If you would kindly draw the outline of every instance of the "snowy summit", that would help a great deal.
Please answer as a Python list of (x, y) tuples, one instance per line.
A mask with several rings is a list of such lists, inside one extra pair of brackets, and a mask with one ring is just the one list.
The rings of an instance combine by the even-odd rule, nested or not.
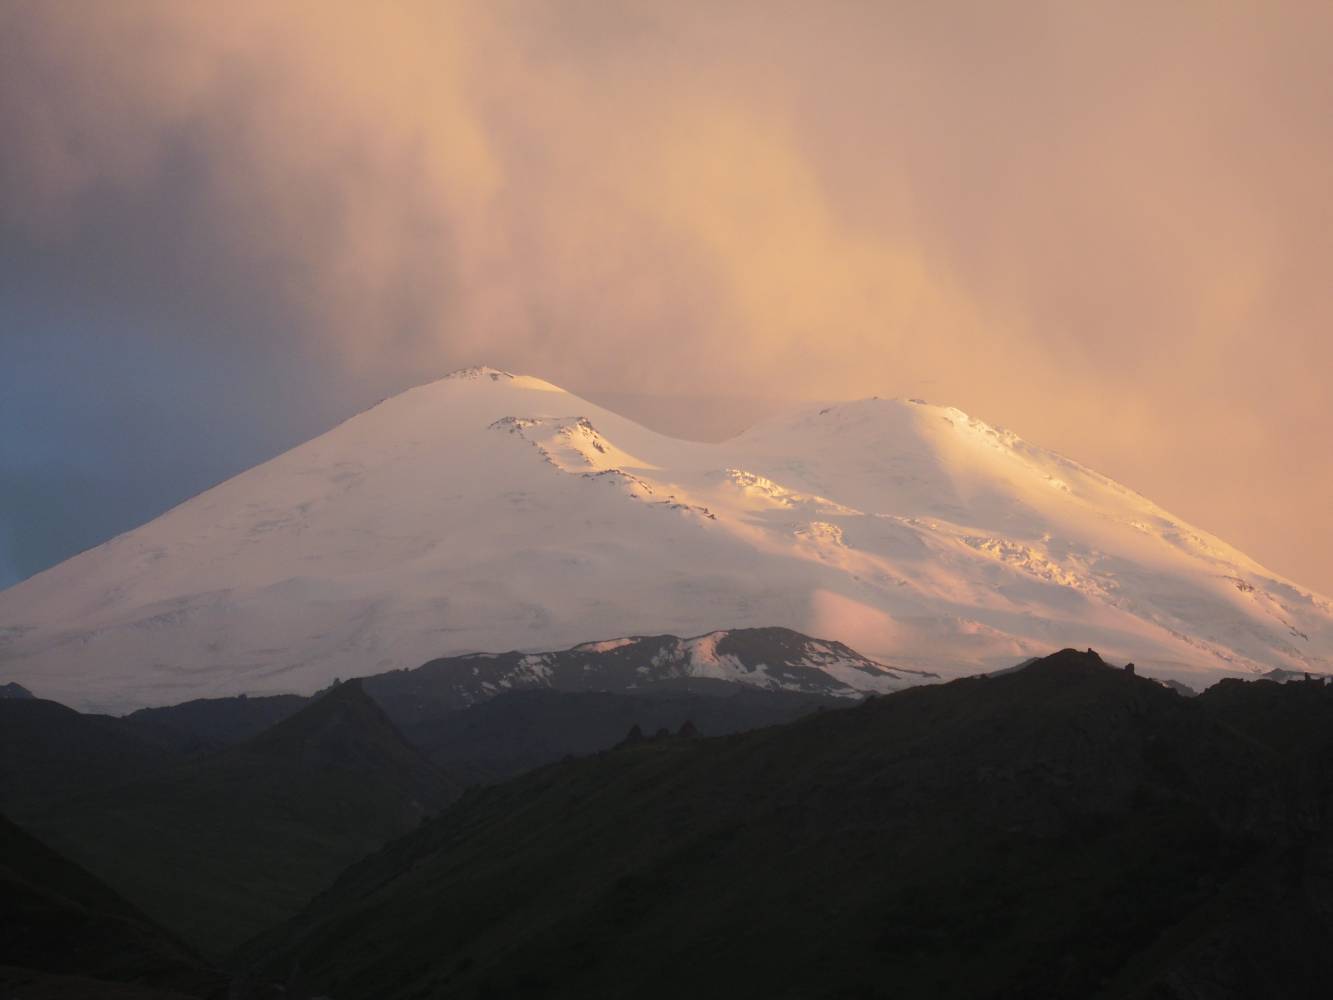
[(205, 492), (145, 525), (0, 593), (0, 677), (77, 707), (111, 709), (240, 692), (313, 691), (333, 679), (417, 666), (435, 657), (459, 652), (556, 649), (606, 637), (666, 633), (702, 636), (723, 627), (782, 626), (845, 643), (880, 662), (949, 674), (995, 668), (1073, 644), (1137, 663), (1141, 671), (1198, 683), (1208, 676), (1333, 668), (1333, 605), (1103, 476), (949, 407), (880, 399), (799, 408), (718, 445), (666, 438), (536, 378), (476, 367), (394, 396), (319, 437)]

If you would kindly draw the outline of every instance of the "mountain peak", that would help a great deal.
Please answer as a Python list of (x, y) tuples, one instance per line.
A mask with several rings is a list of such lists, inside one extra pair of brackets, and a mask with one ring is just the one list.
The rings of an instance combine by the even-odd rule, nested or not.
[(741, 436), (759, 440), (771, 437), (781, 438), (795, 433), (838, 434), (858, 433), (878, 436), (881, 441), (892, 440), (883, 435), (894, 435), (905, 441), (910, 437), (920, 437), (927, 440), (949, 433), (945, 428), (951, 428), (954, 435), (970, 433), (984, 439), (1010, 446), (1024, 444), (1019, 437), (1004, 428), (987, 423), (954, 406), (939, 404), (916, 398), (870, 396), (848, 401), (806, 404), (761, 422)]
[(473, 383), (488, 385), (493, 384), (549, 392), (566, 393), (558, 386), (535, 376), (518, 374), (485, 365), (479, 365), (454, 370), (427, 384), (439, 386)]
[(1109, 658), (1202, 687), (1220, 674), (1333, 671), (1333, 602), (1285, 579), (1107, 477), (951, 407), (878, 399), (802, 408), (715, 445), (669, 439), (536, 378), (479, 366), (396, 396), (307, 443), (193, 498), (153, 522), (0, 593), (0, 646), (7, 677), (81, 708), (121, 710), (212, 695), (318, 691), (334, 677), (410, 669), (439, 656), (480, 649), (564, 650), (589, 636), (706, 635), (717, 629), (777, 626), (835, 638), (875, 659), (922, 672), (965, 674), (1003, 667), (1058, 647), (1093, 644)]
[(0, 699), (21, 700), (28, 700), (36, 698), (28, 689), (16, 683), (10, 683), (0, 684)]
[(435, 659), (414, 670), (390, 672), (366, 678), (367, 691), (397, 719), (408, 726), (442, 712), (467, 707), (508, 692), (537, 689), (570, 692), (660, 692), (732, 693), (749, 689), (828, 698), (858, 699), (868, 693), (884, 693), (934, 677), (877, 662), (840, 643), (812, 638), (784, 628), (718, 630), (686, 639), (671, 635), (639, 635), (585, 642), (564, 650), (536, 653), (475, 653)]
[(388, 763), (416, 768), (428, 766), (415, 749), (406, 742), (381, 708), (365, 691), (361, 679), (351, 679), (334, 685), (299, 711), (237, 748), (242, 754), (251, 752), (316, 764), (376, 768)]
[(1032, 676), (1049, 676), (1063, 678), (1094, 675), (1101, 676), (1112, 673), (1119, 673), (1134, 677), (1136, 672), (1133, 663), (1119, 668), (1107, 663), (1094, 649), (1081, 650), (1070, 648), (1066, 648), (1022, 666), (1012, 673), (1023, 673)]
[(512, 380), (516, 377), (510, 372), (484, 365), (461, 368), (442, 375), (441, 381), (455, 380), (460, 381), (473, 381), (487, 378), (492, 381)]

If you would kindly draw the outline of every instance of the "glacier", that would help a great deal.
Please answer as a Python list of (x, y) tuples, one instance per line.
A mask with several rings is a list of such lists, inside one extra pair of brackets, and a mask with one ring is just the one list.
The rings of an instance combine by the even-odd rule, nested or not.
[(871, 399), (797, 407), (720, 444), (666, 438), (538, 378), (482, 367), (464, 370), (392, 397), (314, 439), (200, 494), (149, 522), (0, 593), (0, 678), (84, 710), (116, 711), (207, 696), (317, 690), (334, 679), (415, 667), (435, 657), (475, 651), (548, 650), (636, 634), (704, 636), (721, 629), (778, 626), (842, 642), (884, 664), (949, 676), (995, 669), (1063, 647), (1094, 647), (1108, 658), (1135, 661), (1142, 672), (1200, 687), (1223, 676), (1333, 670), (1333, 604), (1100, 474), (950, 407), (915, 400)]

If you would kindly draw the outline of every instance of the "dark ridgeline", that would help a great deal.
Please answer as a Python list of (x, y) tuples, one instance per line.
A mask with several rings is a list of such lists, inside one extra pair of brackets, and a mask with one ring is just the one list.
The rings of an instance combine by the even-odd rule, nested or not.
[(0, 995), (7, 998), (96, 997), (147, 1000), (215, 994), (225, 986), (225, 978), (100, 881), (0, 816)]
[(215, 957), (294, 912), (344, 867), (409, 829), (456, 796), (460, 786), (407, 743), (356, 681), (349, 681), (313, 700), (300, 711), (248, 741), (215, 753), (175, 761), (142, 774), (121, 773), (121, 781), (65, 799), (29, 816), (27, 827), (86, 867), (199, 950)]
[(708, 694), (667, 690), (658, 693), (564, 692), (539, 689), (512, 692), (430, 721), (419, 722), (405, 733), (437, 764), (485, 783), (506, 778), (567, 757), (592, 754), (616, 744), (634, 724), (649, 733), (691, 726), (696, 733), (717, 736), (788, 722), (844, 700), (780, 691), (733, 688)]
[[(36, 848), (10, 837), (7, 901), (43, 898), (34, 909), (0, 907), (10, 925), (32, 929), (20, 951), (1, 952), (0, 984), (16, 996), (212, 997), (217, 980), (172, 934), (219, 960), (230, 947), (228, 1000), (388, 997), (1078, 997), (1228, 1000), (1254, 996), (1323, 997), (1333, 971), (1333, 688), (1316, 679), (1288, 684), (1224, 682), (1193, 698), (1070, 649), (1013, 671), (876, 697), (860, 704), (767, 691), (618, 693), (522, 690), (418, 722), (415, 737), (448, 767), (429, 761), (358, 682), (332, 688), (268, 728), (214, 752), (199, 750), (211, 739), (230, 740), (285, 704), (229, 698), (127, 720), (81, 715), (40, 699), (0, 704), (0, 807), (103, 881), (95, 899), (77, 896), (59, 865), (29, 862)], [(506, 774), (556, 757), (568, 758), (491, 787), (473, 787), (433, 818), (466, 779)], [(95, 991), (54, 978), (51, 967), (99, 981)], [(560, 752), (577, 740), (596, 741), (581, 760)], [(786, 724), (722, 735), (767, 720)]]
[(310, 699), (297, 695), (282, 695), (251, 697), (241, 695), (234, 697), (198, 699), (172, 706), (141, 709), (126, 716), (126, 721), (155, 736), (160, 741), (183, 753), (193, 753), (213, 751), (244, 742), (299, 711)]
[(377, 997), (1190, 997), (1322, 997), (1333, 972), (1333, 847), (1327, 809), (1333, 787), (1333, 687), (1226, 683), (1195, 699), (1071, 649), (1009, 674), (905, 691), (782, 726), (719, 739), (639, 739), (594, 758), (553, 765), (499, 786), (471, 792), (438, 818), (354, 866), (292, 922), (247, 947), (244, 957), (291, 987), (290, 996)]
[[(375, 696), (369, 679), (361, 682), (407, 740), (438, 765), (471, 781), (490, 783), (572, 755), (589, 755), (614, 744), (635, 721), (654, 733), (663, 727), (674, 730), (691, 721), (706, 735), (721, 735), (790, 721), (819, 709), (848, 704), (845, 699), (777, 690), (765, 690), (718, 682), (707, 686), (707, 693), (665, 686), (645, 691), (562, 691), (540, 688), (507, 691), (463, 708), (445, 709), (433, 701), (404, 708), (405, 700)], [(252, 738), (302, 708), (310, 699), (286, 695), (197, 700), (176, 706), (140, 710), (124, 718), (137, 743), (147, 743), (152, 753), (174, 757), (224, 749)]]
[[(738, 684), (717, 677), (689, 675), (690, 642), (673, 635), (635, 636), (537, 655), (515, 652), (453, 656), (433, 660), (413, 670), (389, 672), (366, 678), (366, 690), (408, 734), (421, 724), (429, 725), (446, 713), (472, 706), (507, 691), (550, 689), (558, 692), (638, 694), (652, 693), (727, 694), (735, 692)], [(714, 652), (752, 680), (750, 689), (773, 690), (813, 698), (858, 698), (860, 693), (823, 668), (837, 662), (847, 673), (863, 675), (867, 689), (873, 681), (889, 678), (904, 684), (937, 677), (897, 667), (888, 668), (838, 642), (816, 639), (783, 627), (728, 629), (718, 634)]]
[(122, 719), (97, 715), (85, 715), (57, 703), (35, 698), (0, 700), (0, 810), (17, 819), (57, 802), (99, 790), (128, 777), (153, 773), (180, 760), (172, 745)]
[[(405, 737), (439, 765), (476, 781), (495, 781), (568, 756), (590, 754), (614, 744), (636, 720), (651, 732), (692, 721), (710, 736), (793, 720), (820, 707), (844, 703), (857, 694), (820, 667), (827, 659), (874, 673), (883, 673), (873, 662), (840, 643), (815, 639), (784, 628), (751, 628), (721, 632), (715, 651), (755, 676), (753, 685), (682, 674), (687, 644), (675, 636), (637, 637), (542, 654), (510, 653), (452, 656), (431, 661), (418, 668), (373, 675), (360, 682)], [(124, 720), (155, 744), (185, 755), (212, 751), (239, 744), (298, 711), (309, 699), (291, 695), (203, 699), (133, 712)]]
[[(499, 780), (572, 755), (597, 753), (616, 742), (633, 719), (673, 730), (696, 718), (711, 735), (787, 721), (831, 702), (820, 695), (758, 690), (720, 682), (702, 685), (707, 694), (681, 687), (668, 677), (650, 691), (627, 693), (519, 688), (490, 695), (472, 670), (473, 657), (465, 670), (425, 671), (432, 696), (421, 702), (391, 695), (421, 688), (417, 670), (344, 684), (314, 697), (282, 696), (207, 699), (135, 712), (123, 719), (83, 714), (40, 698), (0, 702), (0, 808), (94, 871), (201, 950), (214, 956), (292, 914), (340, 870), (450, 801), (464, 784)], [(645, 679), (625, 657), (592, 652), (582, 658), (611, 664), (608, 679), (628, 671), (631, 682)], [(411, 729), (408, 739), (364, 688), (378, 679), (383, 703), (400, 710)], [(443, 702), (466, 707), (430, 712)]]

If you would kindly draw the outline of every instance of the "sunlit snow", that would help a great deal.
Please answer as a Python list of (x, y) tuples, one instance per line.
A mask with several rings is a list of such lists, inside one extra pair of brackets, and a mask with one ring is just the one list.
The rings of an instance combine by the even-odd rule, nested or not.
[(633, 634), (697, 635), (729, 627), (780, 625), (845, 643), (879, 661), (948, 674), (1000, 667), (1068, 645), (1095, 647), (1110, 659), (1135, 659), (1141, 670), (1200, 684), (1202, 675), (1333, 668), (1333, 605), (1104, 477), (950, 407), (879, 398), (799, 409), (719, 445), (665, 438), (540, 380), (473, 368), (387, 400), (314, 440), (209, 490), (146, 525), (0, 593), (0, 677), (78, 707), (115, 708), (246, 691), (312, 691), (334, 678), (415, 666), (438, 655), (477, 650), (548, 650)]

